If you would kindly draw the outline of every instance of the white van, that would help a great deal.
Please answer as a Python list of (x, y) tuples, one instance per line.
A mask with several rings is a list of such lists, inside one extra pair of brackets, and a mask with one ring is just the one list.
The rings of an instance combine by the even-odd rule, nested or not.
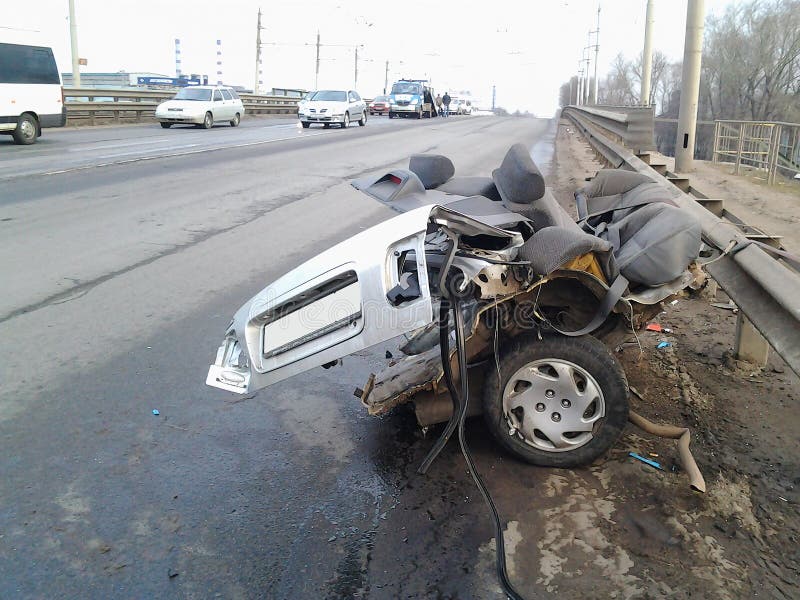
[(63, 127), (66, 123), (66, 110), (60, 76), (52, 49), (37, 42), (30, 32), (0, 27), (0, 133), (12, 135), (16, 144), (33, 144), (40, 135), (42, 127)]

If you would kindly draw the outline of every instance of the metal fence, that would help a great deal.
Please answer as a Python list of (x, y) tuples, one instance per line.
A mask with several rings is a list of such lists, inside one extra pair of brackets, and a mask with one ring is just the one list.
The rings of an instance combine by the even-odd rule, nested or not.
[[(175, 90), (113, 89), (87, 88), (64, 88), (64, 94), (68, 125), (90, 125), (144, 122), (153, 120), (155, 109), (160, 103), (175, 96)], [(246, 114), (296, 114), (299, 99), (285, 96), (270, 96), (241, 93), (240, 97), (244, 105)]]
[(789, 177), (793, 177), (800, 173), (800, 124), (793, 123), (719, 120), (715, 122), (714, 142), (712, 154), (712, 162), (729, 162), (735, 165), (734, 173), (739, 174), (742, 164), (766, 171), (768, 184), (774, 184), (777, 174)]

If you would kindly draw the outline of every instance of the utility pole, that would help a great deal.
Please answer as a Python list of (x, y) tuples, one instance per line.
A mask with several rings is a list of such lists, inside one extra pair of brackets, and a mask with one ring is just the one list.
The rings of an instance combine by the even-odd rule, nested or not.
[(597, 27), (595, 31), (596, 36), (595, 41), (595, 45), (594, 80), (594, 84), (592, 98), (592, 103), (596, 105), (598, 102), (598, 86), (597, 71), (598, 65), (599, 43), (600, 19), (600, 6), (598, 2), (597, 19)]
[(358, 79), (358, 46), (357, 44), (354, 48), (355, 63), (354, 76), (354, 90), (357, 90), (358, 84), (357, 85)]
[[(654, 24), (654, 0), (648, 0), (647, 5), (645, 34), (643, 54), (643, 61), (640, 104), (646, 106), (650, 106), (650, 96), (652, 69), (652, 43)], [(687, 32), (688, 30), (688, 22), (687, 24)]]
[(317, 33), (316, 44), (316, 54), (315, 77), (315, 84), (314, 89), (317, 90), (319, 86), (318, 85), (319, 70), (320, 60), (320, 34), (319, 29)]
[(261, 58), (261, 22), (262, 12), (259, 6), (257, 24), (256, 47), (255, 73), (254, 88), (254, 94), (258, 95), (259, 91)]
[(675, 147), (675, 167), (677, 172), (686, 173), (692, 170), (693, 164), (701, 66), (703, 34), (704, 28), (704, 0), (688, 0), (681, 91), (677, 135)]
[(384, 96), (387, 93), (388, 85), (389, 61), (387, 60), (386, 59), (385, 70), (385, 81), (383, 91)]
[(80, 88), (81, 84), (78, 47), (77, 34), (77, 27), (75, 13), (75, 0), (69, 0), (69, 12), (72, 65), (73, 79), (72, 86), (76, 88)]
[(492, 85), (492, 111), (494, 112), (496, 108), (496, 85)]
[(587, 35), (587, 47), (585, 48), (586, 56), (585, 60), (586, 66), (586, 72), (585, 79), (586, 77), (585, 94), (585, 104), (591, 104), (591, 80), (590, 75), (591, 53), (592, 46), (591, 43), (591, 36), (593, 32), (589, 31)]

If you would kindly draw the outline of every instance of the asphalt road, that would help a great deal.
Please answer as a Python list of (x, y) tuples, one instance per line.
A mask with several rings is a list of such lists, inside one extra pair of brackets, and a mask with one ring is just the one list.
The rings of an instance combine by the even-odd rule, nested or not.
[[(411, 153), (436, 152), (452, 156), (458, 175), (488, 174), (514, 141), (526, 142), (546, 171), (553, 140), (549, 121), (485, 117), (410, 121), (375, 117), (364, 128), (302, 130), (287, 119), (250, 119), (237, 129), (218, 127), (209, 131), (151, 126), (48, 131), (34, 147), (16, 147), (0, 138), (0, 410), (0, 598), (159, 598), (163, 597), (288, 598), (501, 598), (494, 574), (491, 526), (484, 506), (469, 479), (455, 444), (451, 444), (425, 478), (414, 473), (439, 431), (423, 434), (404, 410), (380, 419), (368, 417), (351, 392), (385, 362), (383, 346), (348, 359), (334, 371), (315, 370), (244, 398), (204, 386), (206, 371), (233, 312), (254, 293), (301, 261), (393, 214), (348, 186), (353, 177), (404, 165)], [(492, 489), (513, 489), (521, 502), (536, 473), (497, 451), (479, 420), (467, 429)]]

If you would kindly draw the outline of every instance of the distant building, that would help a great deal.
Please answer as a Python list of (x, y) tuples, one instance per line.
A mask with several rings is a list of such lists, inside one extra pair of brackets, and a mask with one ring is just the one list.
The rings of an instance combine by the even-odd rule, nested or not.
[[(113, 73), (81, 73), (81, 86), (91, 88), (107, 88), (112, 89), (132, 87), (139, 87), (137, 83), (138, 77), (164, 77), (168, 78), (172, 76), (157, 73), (147, 72), (142, 72), (130, 73), (123, 71)], [(62, 73), (63, 86), (68, 87), (72, 87), (73, 83), (73, 77), (71, 72)]]

